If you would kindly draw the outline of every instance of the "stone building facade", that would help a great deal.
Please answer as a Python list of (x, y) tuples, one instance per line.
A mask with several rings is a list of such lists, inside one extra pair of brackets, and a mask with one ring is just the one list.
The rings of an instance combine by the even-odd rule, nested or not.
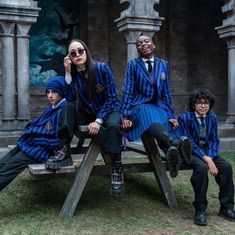
[[(173, 98), (175, 113), (179, 114), (187, 109), (189, 95), (195, 88), (206, 87), (213, 91), (217, 99), (215, 111), (219, 116), (221, 123), (227, 123), (234, 126), (235, 122), (235, 105), (234, 101), (235, 93), (235, 70), (231, 64), (235, 64), (234, 40), (235, 22), (235, 0), (226, 1), (220, 0), (148, 0), (144, 1), (140, 0), (80, 0), (79, 16), (80, 38), (87, 43), (95, 59), (102, 60), (109, 63), (114, 74), (120, 97), (126, 63), (136, 53), (133, 44), (135, 37), (141, 31), (151, 34), (156, 45), (156, 55), (169, 61), (171, 90)], [(9, 69), (3, 68), (9, 63), (5, 58), (6, 49), (3, 48), (11, 41), (14, 45), (12, 55), (7, 52), (8, 56), (14, 57), (21, 61), (25, 55), (26, 59), (24, 63), (28, 63), (27, 54), (17, 51), (17, 44), (19, 27), (17, 26), (21, 20), (22, 15), (15, 19), (6, 20), (8, 12), (7, 8), (19, 15), (23, 12), (29, 17), (28, 22), (24, 21), (22, 26), (34, 24), (40, 16), (40, 5), (37, 1), (29, 0), (0, 0), (0, 49), (1, 53), (0, 62), (0, 112), (2, 123), (1, 130), (19, 131), (25, 122), (30, 118), (37, 116), (46, 102), (43, 89), (30, 87), (26, 77), (20, 73), (21, 67), (15, 63), (13, 71), (14, 75), (9, 75)], [(25, 28), (23, 33), (21, 45), (27, 47), (29, 31)], [(10, 31), (3, 26), (12, 22), (16, 23)], [(8, 100), (10, 91), (10, 104)]]

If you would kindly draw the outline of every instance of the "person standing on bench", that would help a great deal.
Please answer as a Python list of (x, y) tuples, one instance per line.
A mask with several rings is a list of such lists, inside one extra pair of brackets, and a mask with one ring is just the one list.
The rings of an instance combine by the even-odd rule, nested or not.
[(193, 172), (190, 180), (194, 189), (195, 197), (193, 204), (195, 208), (195, 216), (194, 223), (198, 225), (207, 225), (206, 209), (208, 202), (206, 197), (208, 186), (208, 170), (214, 176), (216, 181), (220, 188), (219, 196), (220, 206), (219, 216), (223, 217), (228, 220), (235, 221), (234, 200), (234, 191), (233, 174), (231, 165), (219, 155), (218, 150), (219, 152), (218, 123), (217, 116), (210, 110), (214, 107), (215, 101), (214, 95), (209, 90), (204, 88), (200, 88), (193, 93), (190, 98), (189, 107), (190, 111), (183, 114), (178, 117), (178, 121), (183, 135), (190, 137), (192, 144), (193, 159), (190, 165), (193, 169)]
[(25, 128), (25, 132), (20, 138), (16, 144), (17, 146), (10, 151), (4, 156), (0, 160), (0, 191), (4, 188), (21, 172), (30, 164), (40, 164), (45, 162), (50, 156), (54, 155), (54, 152), (59, 148), (60, 144), (57, 134), (61, 112), (63, 106), (66, 102), (65, 98), (65, 89), (66, 85), (63, 77), (55, 76), (48, 80), (46, 87), (46, 93), (48, 100), (50, 104), (37, 119), (33, 120), (27, 124)]
[(155, 46), (151, 38), (142, 34), (136, 39), (136, 47), (139, 54), (139, 57), (128, 62), (125, 75), (125, 79), (123, 87), (123, 101), (121, 109), (122, 121), (122, 126), (125, 131), (125, 135), (129, 141), (136, 141), (147, 129), (157, 141), (161, 149), (165, 152), (170, 170), (170, 176), (176, 178), (181, 161), (180, 154), (189, 163), (191, 159), (191, 143), (188, 137), (182, 137), (178, 139), (179, 133), (177, 129), (178, 123), (174, 116), (172, 106), (172, 100), (169, 87), (168, 68), (168, 64), (165, 60), (155, 57), (153, 53)]
[(99, 62), (92, 60), (89, 50), (85, 43), (83, 41), (75, 39), (70, 42), (68, 46), (68, 55), (64, 58), (65, 78), (67, 85), (66, 99), (70, 102), (64, 106), (62, 114), (61, 123), (59, 130), (59, 137), (61, 141), (61, 150), (59, 154), (48, 159), (45, 165), (49, 169), (58, 169), (62, 162), (71, 157), (69, 152), (71, 140), (79, 125), (88, 125), (89, 135), (99, 135), (99, 140), (102, 153), (110, 155), (113, 165), (113, 169), (111, 177), (111, 185), (110, 192), (112, 196), (120, 196), (124, 191), (123, 177), (121, 159), (121, 151), (122, 137), (120, 129), (120, 103), (118, 100), (113, 75), (109, 67), (106, 63)]

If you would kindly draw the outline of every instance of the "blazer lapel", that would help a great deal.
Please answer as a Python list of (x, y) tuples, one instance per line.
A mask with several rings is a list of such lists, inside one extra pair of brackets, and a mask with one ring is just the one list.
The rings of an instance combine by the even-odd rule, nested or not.
[(142, 57), (140, 57), (137, 59), (137, 63), (142, 75), (144, 75), (142, 76), (152, 84), (151, 80), (150, 79), (149, 74), (144, 63), (142, 59)]
[(190, 117), (192, 124), (192, 128), (193, 128), (192, 132), (194, 133), (196, 138), (198, 139), (200, 138), (199, 123), (196, 116), (194, 112), (191, 112), (191, 119)]

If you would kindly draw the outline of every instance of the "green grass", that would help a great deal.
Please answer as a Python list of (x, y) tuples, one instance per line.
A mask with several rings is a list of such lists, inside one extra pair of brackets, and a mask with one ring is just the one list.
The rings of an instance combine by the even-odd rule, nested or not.
[[(193, 218), (194, 210), (191, 204), (193, 199), (193, 190), (189, 181), (191, 173), (191, 171), (181, 171), (176, 179), (171, 179), (171, 183), (177, 198), (178, 204), (178, 208), (172, 209), (168, 208), (164, 203), (156, 182), (152, 173), (137, 174), (125, 176), (125, 182), (126, 192), (124, 196), (119, 199), (112, 198), (108, 193), (110, 181), (109, 177), (90, 177), (90, 178), (72, 219), (62, 219), (58, 217), (59, 213), (67, 194), (73, 180), (72, 176), (54, 178), (49, 180), (41, 181), (32, 181), (28, 176), (26, 171), (18, 177), (7, 187), (0, 194), (0, 235), (19, 235), (23, 234), (48, 235), (61, 234), (65, 235), (76, 234), (103, 234), (107, 235), (112, 234), (121, 234), (125, 235), (136, 234), (178, 234), (182, 235), (197, 234), (235, 234), (235, 224), (219, 218), (217, 214), (219, 208), (218, 195), (218, 187), (211, 176), (208, 193), (208, 199), (209, 203), (207, 212), (209, 225), (206, 227), (199, 227), (193, 224)], [(235, 152), (223, 152), (221, 155), (231, 163), (235, 172)]]

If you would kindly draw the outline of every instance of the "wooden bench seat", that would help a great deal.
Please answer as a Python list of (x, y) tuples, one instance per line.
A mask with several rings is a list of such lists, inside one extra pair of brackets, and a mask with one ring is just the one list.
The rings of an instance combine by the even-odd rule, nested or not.
[[(97, 157), (100, 152), (99, 142), (97, 136), (93, 137), (89, 136), (87, 126), (80, 126), (78, 132), (76, 135), (79, 139), (76, 147), (72, 149), (71, 154), (85, 154), (81, 161), (75, 161), (73, 166), (64, 167), (59, 170), (53, 171), (45, 169), (44, 164), (28, 165), (29, 172), (33, 175), (40, 175), (63, 174), (74, 173), (74, 181), (67, 196), (59, 215), (61, 217), (72, 217), (90, 175), (110, 175), (112, 170), (110, 156), (102, 155), (105, 164), (97, 164)], [(127, 163), (123, 164), (124, 175), (125, 174), (140, 172), (153, 172), (165, 202), (170, 207), (177, 207), (177, 202), (168, 177), (166, 173), (168, 166), (165, 160), (163, 161), (159, 153), (157, 145), (153, 137), (149, 133), (145, 132), (141, 137), (143, 146), (135, 146), (131, 144), (127, 146), (127, 150), (142, 154), (147, 155), (146, 162), (142, 163)], [(87, 146), (84, 146), (84, 141), (88, 138), (92, 139)], [(189, 169), (191, 168), (183, 166), (182, 169)]]

